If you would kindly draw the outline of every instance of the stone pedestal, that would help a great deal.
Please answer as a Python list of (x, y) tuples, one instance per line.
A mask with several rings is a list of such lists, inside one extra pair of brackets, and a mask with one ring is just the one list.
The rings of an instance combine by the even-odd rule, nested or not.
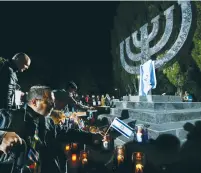
[(167, 95), (161, 96), (163, 95), (149, 95), (147, 96), (123, 96), (123, 101), (141, 102), (182, 102), (182, 100), (180, 96), (175, 96)]
[[(137, 124), (149, 124), (150, 126), (148, 129), (149, 136), (155, 140), (160, 134), (167, 133), (173, 134), (177, 136), (181, 141), (185, 140), (187, 132), (183, 130), (183, 125), (187, 122), (193, 123), (201, 119), (201, 102), (183, 102), (179, 96), (167, 96), (169, 95), (162, 96), (152, 95), (147, 97), (135, 96), (127, 96), (123, 97), (123, 101), (115, 101), (116, 108), (111, 108), (110, 115), (111, 120), (115, 117), (122, 117), (127, 124), (132, 121), (137, 120)], [(124, 143), (128, 141), (125, 137), (121, 136), (116, 139), (116, 144)]]

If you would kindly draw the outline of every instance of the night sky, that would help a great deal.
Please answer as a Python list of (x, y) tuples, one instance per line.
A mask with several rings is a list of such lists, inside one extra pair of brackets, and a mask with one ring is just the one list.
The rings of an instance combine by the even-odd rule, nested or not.
[(110, 35), (113, 24), (113, 20), (116, 13), (118, 2), (0, 2), (0, 56), (7, 58), (11, 58), (16, 52), (26, 52), (32, 59), (32, 63), (30, 69), (27, 71), (18, 75), (20, 82), (19, 82), (24, 90), (35, 84), (44, 84), (49, 85), (54, 88), (61, 88), (70, 80), (74, 80), (79, 85), (80, 81), (88, 72), (90, 77), (95, 83), (101, 92), (106, 92), (111, 90), (113, 86), (112, 75), (112, 57), (110, 52), (111, 48)]

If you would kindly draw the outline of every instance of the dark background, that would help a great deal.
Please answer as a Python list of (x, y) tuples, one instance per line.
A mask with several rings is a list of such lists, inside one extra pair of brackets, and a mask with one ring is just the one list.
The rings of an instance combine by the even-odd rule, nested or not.
[(18, 52), (26, 52), (32, 59), (32, 63), (30, 69), (27, 71), (18, 75), (23, 90), (27, 90), (31, 86), (35, 84), (42, 84), (49, 85), (54, 88), (63, 88), (69, 80), (73, 80), (77, 83), (79, 88), (85, 88), (82, 92), (90, 92), (88, 91), (94, 92), (103, 93), (112, 91), (114, 89), (112, 77), (112, 57), (110, 52), (111, 48), (110, 38), (110, 32), (113, 26), (113, 19), (116, 13), (118, 2), (0, 2), (0, 56), (7, 58), (12, 58), (13, 55)]

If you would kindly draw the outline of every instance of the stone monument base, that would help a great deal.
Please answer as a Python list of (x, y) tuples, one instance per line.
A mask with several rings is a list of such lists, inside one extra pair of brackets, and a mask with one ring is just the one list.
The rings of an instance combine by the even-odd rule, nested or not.
[[(128, 123), (137, 120), (136, 124), (149, 124), (150, 126), (148, 130), (149, 137), (155, 139), (161, 134), (167, 133), (172, 134), (178, 137), (181, 142), (185, 140), (187, 132), (183, 129), (183, 125), (187, 122), (193, 123), (201, 119), (201, 102), (183, 102), (179, 96), (167, 96), (169, 95), (161, 96), (153, 95), (148, 97), (130, 96), (125, 96), (122, 101), (115, 101), (115, 108), (110, 108), (110, 115), (104, 115), (112, 121), (116, 117), (122, 118), (124, 122)], [(130, 141), (123, 136), (119, 136), (115, 141), (116, 145), (124, 143)]]

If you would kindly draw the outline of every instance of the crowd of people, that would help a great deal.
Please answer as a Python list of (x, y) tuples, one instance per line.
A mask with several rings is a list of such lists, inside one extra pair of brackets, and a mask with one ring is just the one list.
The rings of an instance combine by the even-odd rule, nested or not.
[[(67, 106), (70, 112), (74, 105), (78, 106), (83, 109), (90, 109), (90, 107), (82, 104), (73, 97), (77, 89), (75, 82), (69, 82), (67, 91), (63, 90), (59, 92), (53, 90), (49, 87), (40, 85), (32, 86), (28, 92), (23, 96), (26, 96), (24, 107), (16, 107), (16, 91), (18, 88), (18, 83), (17, 72), (23, 72), (28, 69), (31, 63), (30, 57), (24, 53), (18, 53), (10, 60), (3, 60), (0, 66), (0, 81), (2, 81), (0, 87), (0, 162), (0, 172), (6, 173), (15, 172), (21, 173), (23, 168), (23, 172), (30, 171), (29, 169), (24, 167), (25, 161), (35, 162), (39, 163), (40, 173), (61, 173), (63, 169), (59, 162), (59, 158), (61, 151), (61, 146), (63, 142), (77, 142), (81, 144), (86, 144), (90, 146), (99, 146), (104, 137), (99, 134), (88, 133), (69, 128), (61, 128), (55, 124), (50, 115), (54, 109), (61, 110)], [(20, 158), (23, 150), (25, 154), (24, 148), (28, 153), (28, 159), (26, 157)], [(61, 93), (65, 93), (61, 97)], [(23, 145), (25, 147), (19, 147)], [(17, 161), (19, 157), (20, 161)]]
[(98, 94), (97, 96), (93, 95), (89, 96), (90, 95), (80, 95), (76, 92), (77, 90), (77, 86), (74, 82), (70, 81), (68, 85), (67, 90), (64, 89), (60, 90), (53, 90), (55, 97), (56, 109), (62, 110), (65, 112), (74, 112), (81, 111), (98, 107), (113, 107), (114, 105), (113, 101), (115, 100), (114, 96), (110, 97), (109, 94), (103, 95), (100, 97)]
[(98, 95), (91, 95), (91, 97), (88, 95), (84, 96), (83, 94), (81, 97), (77, 94), (75, 96), (76, 100), (81, 101), (79, 102), (85, 105), (92, 106), (110, 106), (112, 104), (112, 100), (115, 99), (114, 96), (110, 97), (109, 94), (104, 95), (106, 96), (102, 95), (101, 97)]
[[(23, 165), (34, 162), (39, 163), (38, 169), (40, 173), (60, 173), (65, 172), (64, 165), (66, 161), (62, 152), (61, 147), (63, 143), (76, 142), (82, 144), (86, 144), (93, 147), (101, 148), (101, 143), (105, 140), (104, 136), (98, 133), (93, 133), (81, 131), (67, 126), (64, 128), (59, 125), (60, 123), (54, 116), (67, 116), (62, 113), (70, 112), (74, 112), (79, 109), (84, 110), (90, 110), (97, 106), (112, 106), (112, 102), (115, 98), (108, 95), (97, 96), (93, 95), (91, 97), (77, 94), (77, 86), (73, 81), (69, 82), (67, 88), (60, 90), (53, 90), (49, 87), (40, 85), (32, 86), (27, 93), (20, 93), (18, 83), (17, 72), (23, 72), (28, 69), (31, 63), (30, 57), (24, 53), (18, 53), (10, 60), (3, 60), (0, 65), (0, 81), (2, 81), (0, 85), (0, 172), (5, 173), (23, 173), (30, 173), (30, 170)], [(201, 130), (200, 121), (195, 124), (183, 127), (189, 132), (187, 140), (180, 148), (179, 140), (175, 137), (162, 135), (158, 137), (156, 141), (152, 143), (156, 150), (152, 148), (148, 150), (144, 151), (149, 159), (149, 163), (144, 168), (144, 172), (179, 172), (186, 173), (190, 170), (193, 172), (199, 172), (200, 168), (200, 149)], [(179, 163), (177, 159), (173, 164), (168, 162), (162, 165), (158, 164), (162, 160), (162, 156), (166, 158), (165, 151), (171, 161), (178, 154), (180, 158)], [(126, 143), (128, 158), (135, 151), (131, 148), (137, 149), (137, 145), (133, 143)], [(22, 95), (24, 106), (17, 105)], [(129, 171), (129, 160), (123, 170)], [(189, 101), (189, 95), (186, 91), (184, 99)], [(23, 153), (29, 153), (25, 157)], [(158, 167), (163, 166), (162, 169)], [(140, 145), (141, 147), (146, 145)]]

